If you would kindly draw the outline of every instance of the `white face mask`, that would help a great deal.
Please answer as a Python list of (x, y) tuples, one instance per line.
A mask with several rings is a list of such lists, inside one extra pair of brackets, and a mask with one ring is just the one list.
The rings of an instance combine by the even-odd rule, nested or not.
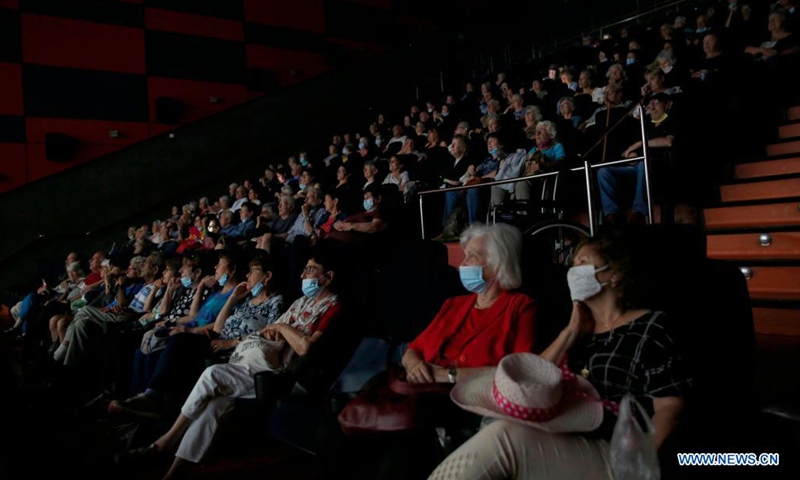
[(608, 269), (608, 265), (597, 269), (592, 265), (575, 266), (570, 268), (567, 274), (567, 280), (571, 295), (572, 301), (583, 301), (598, 294), (607, 283), (600, 283), (596, 277), (596, 273)]

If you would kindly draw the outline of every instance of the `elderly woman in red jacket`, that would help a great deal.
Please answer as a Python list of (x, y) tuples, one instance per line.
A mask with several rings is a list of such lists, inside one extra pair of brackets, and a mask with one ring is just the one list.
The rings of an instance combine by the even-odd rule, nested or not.
[(475, 224), (461, 235), (461, 244), (465, 257), (459, 270), (463, 286), (472, 293), (447, 300), (431, 323), (410, 345), (402, 360), (409, 383), (454, 383), (479, 367), (496, 366), (505, 355), (518, 352), (531, 352), (534, 346), (535, 302), (525, 294), (512, 292), (521, 285), (520, 259), (522, 247), (522, 236), (518, 229), (506, 224), (488, 226)]

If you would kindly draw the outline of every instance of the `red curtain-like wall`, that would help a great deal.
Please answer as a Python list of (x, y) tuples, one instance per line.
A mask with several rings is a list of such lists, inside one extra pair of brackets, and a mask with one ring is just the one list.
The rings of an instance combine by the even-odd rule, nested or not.
[[(285, 86), (310, 79), (339, 66), (344, 61), (381, 51), (392, 39), (394, 24), (389, 0), (181, 0), (70, 0), (0, 0), (0, 194), (171, 130), (176, 127), (219, 112)], [(46, 139), (48, 133), (60, 133), (73, 142), (69, 158), (55, 161), (47, 157)], [(158, 99), (167, 96), (178, 106), (169, 123), (159, 123)]]

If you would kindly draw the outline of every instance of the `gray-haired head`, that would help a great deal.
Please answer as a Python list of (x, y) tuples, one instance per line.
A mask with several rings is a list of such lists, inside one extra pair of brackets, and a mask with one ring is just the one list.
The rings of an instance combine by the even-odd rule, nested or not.
[(534, 118), (537, 122), (541, 121), (543, 117), (540, 108), (537, 106), (532, 106), (534, 105), (526, 107), (525, 112), (527, 114), (530, 112), (532, 112)]
[(539, 122), (536, 127), (537, 130), (542, 129), (546, 130), (552, 141), (555, 142), (557, 141), (557, 129), (555, 123), (551, 121), (545, 120), (546, 121)]
[(488, 267), (496, 272), (496, 279), (500, 288), (506, 290), (518, 288), (522, 282), (521, 266), (522, 244), (522, 234), (517, 228), (507, 224), (499, 223), (494, 225), (474, 224), (461, 234), (460, 242), (463, 249), (471, 239), (483, 238)]

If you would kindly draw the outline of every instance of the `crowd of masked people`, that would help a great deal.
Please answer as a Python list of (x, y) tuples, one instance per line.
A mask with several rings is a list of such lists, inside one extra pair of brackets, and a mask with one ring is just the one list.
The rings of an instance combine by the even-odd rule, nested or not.
[[(418, 191), (481, 183), (560, 170), (587, 149), (593, 161), (638, 159), (643, 150), (635, 104), (643, 105), (647, 145), (657, 172), (660, 162), (684, 175), (701, 169), (697, 133), (687, 131), (688, 116), (711, 104), (701, 122), (719, 122), (722, 132), (732, 130), (724, 111), (748, 112), (738, 101), (750, 87), (740, 82), (745, 74), (781, 79), (800, 51), (793, 29), (798, 20), (793, 0), (771, 5), (732, 1), (711, 7), (693, 19), (679, 17), (652, 30), (625, 28), (617, 35), (585, 43), (537, 76), (512, 78), (502, 72), (484, 82), (469, 82), (462, 93), (413, 107), (395, 122), (382, 114), (362, 132), (336, 135), (325, 152), (303, 152), (267, 167), (261, 178), (243, 180), (217, 199), (202, 198), (172, 210), (171, 217), (128, 230), (128, 241), (111, 252), (95, 252), (85, 265), (77, 252), (68, 254), (62, 279), (15, 299), (3, 298), (16, 324), (5, 333), (44, 351), (68, 374), (105, 371), (91, 378), (107, 381), (109, 364), (123, 365), (127, 376), (108, 408), (110, 413), (169, 420), (166, 432), (145, 447), (123, 451), (115, 458), (120, 465), (136, 465), (172, 453), (176, 457), (164, 478), (176, 478), (205, 457), (219, 427), (238, 399), (255, 397), (255, 373), (282, 370), (314, 349), (319, 340), (348, 321), (339, 292), (353, 257), (379, 269), (411, 233), (402, 217), (403, 207)], [(667, 315), (642, 303), (635, 293), (642, 266), (631, 239), (613, 230), (578, 246), (566, 277), (574, 307), (559, 336), (536, 351), (536, 301), (517, 291), (521, 284), (522, 236), (511, 225), (484, 226), (487, 211), (508, 201), (536, 198), (542, 185), (535, 180), (443, 194), (442, 224), (461, 208), (470, 226), (457, 234), (465, 257), (458, 274), (465, 294), (449, 299), (402, 355), (402, 382), (411, 385), (438, 383), (453, 387), (436, 405), (446, 426), (473, 427), (473, 435), (442, 461), (420, 442), (385, 448), (369, 456), (376, 469), (368, 477), (399, 478), (415, 467), (431, 478), (611, 478), (610, 441), (621, 400), (628, 394), (640, 403), (656, 427), (653, 444), (657, 449), (675, 428), (692, 385), (691, 373), (681, 359)], [(615, 226), (646, 221), (642, 162), (600, 169), (596, 179), (605, 222)], [(362, 444), (328, 430), (329, 449), (360, 463)], [(135, 340), (134, 348), (124, 348), (119, 339)], [(602, 137), (610, 126), (619, 124), (612, 134)]]

